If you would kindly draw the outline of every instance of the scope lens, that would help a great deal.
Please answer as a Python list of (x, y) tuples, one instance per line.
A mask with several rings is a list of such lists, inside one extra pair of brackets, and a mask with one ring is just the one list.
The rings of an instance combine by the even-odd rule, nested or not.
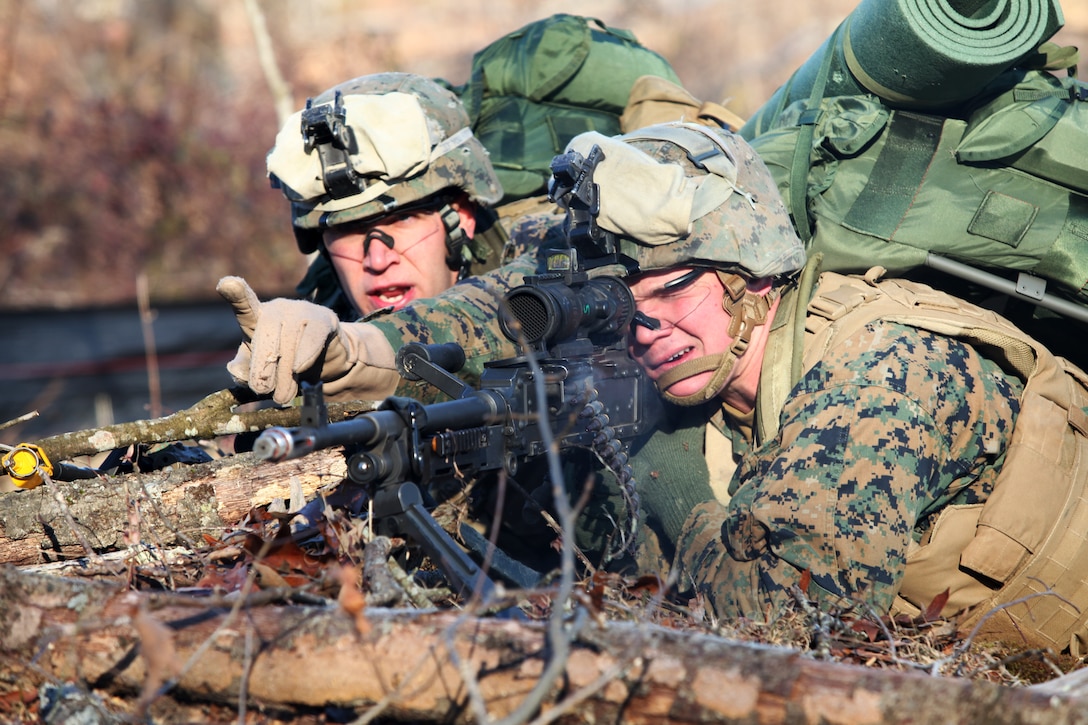
[(500, 321), (504, 334), (512, 341), (524, 341), (529, 344), (562, 342), (596, 334), (624, 334), (634, 314), (633, 298), (628, 287), (620, 279), (604, 277), (572, 285), (556, 282), (522, 285), (506, 295), (506, 313)]
[(534, 288), (518, 288), (507, 296), (506, 301), (511, 318), (517, 323), (516, 328), (509, 328), (514, 335), (513, 340), (523, 338), (529, 344), (535, 343), (544, 338), (549, 334), (550, 321), (553, 316), (549, 314), (548, 306), (543, 298), (539, 295), (531, 293)]

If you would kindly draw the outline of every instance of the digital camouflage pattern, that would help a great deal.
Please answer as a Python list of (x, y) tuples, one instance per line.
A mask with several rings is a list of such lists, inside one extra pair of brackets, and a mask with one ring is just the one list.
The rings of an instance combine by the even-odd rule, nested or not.
[[(885, 612), (898, 590), (910, 541), (923, 542), (934, 518), (946, 506), (984, 502), (990, 491), (1018, 412), (1022, 383), (965, 343), (904, 325), (877, 322), (828, 353), (796, 386), (782, 412), (779, 437), (746, 450), (750, 422), (727, 418), (725, 423), (739, 443), (741, 464), (731, 486), (733, 497), (728, 507), (712, 500), (705, 467), (694, 465), (714, 406), (693, 409), (668, 406), (670, 420), (662, 420), (651, 439), (636, 446), (632, 458), (646, 511), (637, 567), (643, 572), (668, 573), (676, 552), (676, 581), (682, 590), (702, 592), (718, 616), (762, 617), (791, 598), (789, 587), (798, 583), (805, 569), (813, 575), (809, 593), (828, 601), (861, 599)], [(503, 285), (487, 287), (478, 277), (474, 284), (462, 284), (436, 299), (435, 314), (397, 312), (376, 320), (393, 344), (417, 337), (429, 342), (459, 341), (467, 346), (474, 371), (483, 365), (475, 356), (502, 357), (513, 351), (491, 323)], [(617, 516), (619, 497), (598, 495), (596, 507), (579, 521), (580, 535), (599, 542)], [(680, 530), (673, 509), (693, 512)], [(515, 274), (507, 283), (521, 283)], [(529, 263), (520, 274), (533, 272)]]
[[(637, 260), (642, 272), (682, 266), (704, 266), (747, 274), (758, 278), (785, 275), (800, 269), (807, 258), (773, 179), (762, 160), (742, 138), (728, 131), (699, 124), (672, 123), (655, 125), (605, 141), (599, 134), (581, 134), (568, 147), (587, 155), (594, 143), (615, 145), (621, 140), (664, 167), (662, 173), (679, 166), (691, 181), (669, 190), (675, 195), (706, 181), (707, 176), (719, 176), (735, 191), (708, 212), (695, 203), (681, 232), (664, 242), (647, 243), (648, 235), (640, 233), (639, 222), (654, 224), (646, 218), (647, 209), (661, 208), (662, 200), (648, 198), (640, 189), (630, 189), (636, 165), (625, 166), (620, 153), (606, 154), (594, 175), (600, 186), (601, 226), (619, 235), (619, 251)], [(631, 220), (627, 223), (609, 228), (608, 217)], [(627, 208), (610, 209), (609, 203)], [(701, 159), (698, 168), (691, 159)]]
[[(684, 419), (662, 420), (650, 441), (635, 445), (632, 458), (647, 521), (638, 563), (642, 572), (672, 573), (680, 591), (702, 593), (717, 616), (745, 616), (763, 619), (792, 598), (790, 587), (799, 583), (806, 570), (811, 576), (809, 594), (829, 603), (864, 602), (885, 613), (899, 590), (911, 545), (925, 542), (936, 516), (949, 506), (979, 504), (990, 494), (1020, 408), (1021, 381), (964, 342), (903, 324), (878, 320), (826, 351), (793, 389), (781, 409), (776, 438), (754, 442), (752, 419), (715, 404), (689, 409), (665, 408)], [(402, 341), (461, 342), (469, 354), (469, 379), (478, 374), (484, 360), (511, 355), (514, 347), (499, 334), (495, 320), (501, 295), (537, 269), (530, 254), (503, 270), (462, 283), (435, 300), (373, 320), (396, 348)], [(709, 427), (719, 420), (734, 442), (739, 466), (730, 485), (731, 499), (727, 505), (711, 500), (707, 469), (690, 464)], [(580, 528), (601, 537), (619, 517), (614, 496), (581, 516)], [(539, 238), (560, 232), (553, 216), (524, 225)], [(788, 304), (806, 308), (795, 288), (783, 298), (780, 313)], [(771, 335), (794, 335), (792, 326), (780, 326)], [(683, 455), (668, 454), (676, 444), (683, 447)]]
[(908, 547), (923, 540), (936, 514), (948, 505), (981, 503), (989, 496), (1018, 412), (1022, 382), (958, 340), (899, 324), (877, 322), (826, 353), (793, 390), (781, 414), (779, 435), (744, 456), (734, 477), (728, 506), (709, 501), (696, 507), (679, 539), (679, 579), (706, 596), (719, 616), (763, 617), (792, 598), (789, 590), (807, 570), (811, 575), (810, 595), (831, 603), (865, 601), (879, 613), (888, 611), (904, 574)]
[[(405, 177), (385, 177), (382, 169), (357, 168), (360, 162), (349, 148), (349, 158), (367, 184), (355, 196), (334, 200), (330, 194), (310, 195), (300, 193), (291, 187), (311, 183), (309, 167), (288, 166), (299, 179), (276, 177), (292, 207), (292, 219), (301, 250), (306, 254), (318, 248), (321, 234), (312, 231), (390, 213), (448, 189), (462, 190), (474, 202), (488, 207), (502, 199), (502, 189), (485, 148), (472, 134), (468, 115), (457, 96), (432, 80), (413, 74), (389, 72), (359, 77), (334, 86), (311, 100), (313, 106), (332, 104), (338, 94), (345, 98), (353, 96), (379, 96), (396, 93), (411, 95), (418, 100), (430, 137), (430, 159), (425, 159), (421, 170)], [(295, 156), (305, 146), (300, 124), (301, 111), (289, 119), (277, 139), (277, 144), (297, 144), (299, 148), (280, 149)], [(359, 138), (367, 137), (366, 120), (347, 113), (344, 122)], [(270, 150), (270, 175), (275, 176), (273, 169), (277, 148)], [(316, 149), (306, 155), (317, 156)]]
[[(437, 297), (414, 302), (395, 312), (380, 312), (366, 320), (378, 328), (396, 350), (407, 341), (417, 341), (423, 344), (457, 342), (465, 349), (466, 367), (458, 374), (472, 385), (477, 384), (485, 362), (515, 356), (518, 347), (502, 334), (497, 323), (500, 304), (505, 293), (523, 283), (526, 276), (538, 273), (542, 269), (539, 253), (555, 235), (562, 235), (562, 218), (548, 211), (522, 217), (514, 222), (510, 232), (510, 243), (504, 255), (510, 261), (496, 270), (464, 279)], [(426, 399), (434, 396), (434, 391), (424, 384), (404, 381), (398, 388), (397, 394)]]

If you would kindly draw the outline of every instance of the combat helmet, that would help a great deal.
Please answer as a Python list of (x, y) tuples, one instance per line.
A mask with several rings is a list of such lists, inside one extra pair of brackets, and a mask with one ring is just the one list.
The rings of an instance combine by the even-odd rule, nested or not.
[[(599, 146), (593, 177), (598, 189), (597, 225), (615, 235), (618, 257), (628, 259), (630, 274), (681, 267), (716, 271), (725, 289), (721, 305), (732, 316), (729, 334), (734, 340), (728, 353), (692, 360), (669, 371), (656, 382), (666, 398), (680, 404), (698, 404), (718, 395), (735, 362), (746, 351), (754, 328), (766, 321), (768, 310), (779, 292), (776, 286), (767, 294), (754, 293), (749, 286), (750, 281), (789, 276), (803, 267), (807, 256), (771, 175), (751, 146), (730, 131), (696, 124), (678, 122), (654, 125), (612, 138), (593, 132), (576, 136), (566, 149), (588, 157)], [(709, 371), (716, 372), (699, 393), (682, 397), (670, 395), (667, 389), (679, 380)], [(635, 323), (652, 327), (660, 321), (637, 315)]]
[[(292, 223), (300, 250), (309, 254), (320, 247), (322, 229), (445, 201), (463, 192), (475, 203), (488, 207), (502, 198), (502, 187), (493, 169), (487, 152), (471, 131), (469, 118), (457, 96), (432, 80), (414, 74), (389, 72), (358, 77), (333, 87), (307, 101), (306, 107), (288, 118), (267, 157), (268, 173), (274, 187), (280, 188), (291, 203)], [(446, 204), (441, 210), (447, 226), (450, 268), (455, 270), (462, 262), (463, 233), (458, 226), (456, 213)]]

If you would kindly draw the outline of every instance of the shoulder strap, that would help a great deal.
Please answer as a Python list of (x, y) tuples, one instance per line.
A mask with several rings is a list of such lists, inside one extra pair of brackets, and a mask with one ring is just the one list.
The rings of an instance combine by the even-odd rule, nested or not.
[(798, 122), (800, 128), (795, 143), (793, 160), (791, 165), (789, 202), (790, 212), (801, 240), (807, 243), (812, 237), (812, 229), (809, 221), (807, 207), (807, 192), (812, 146), (816, 125), (819, 121), (821, 113), (820, 106), (830, 72), (832, 61), (835, 56), (836, 40), (842, 29), (841, 24), (834, 32), (828, 41), (827, 50), (814, 80), (810, 96)]
[(757, 443), (767, 440), (777, 434), (779, 414), (791, 390), (800, 380), (802, 373), (802, 356), (804, 347), (805, 319), (804, 311), (812, 295), (818, 278), (822, 256), (818, 253), (810, 256), (798, 279), (796, 287), (784, 291), (768, 338), (756, 402), (754, 427)]

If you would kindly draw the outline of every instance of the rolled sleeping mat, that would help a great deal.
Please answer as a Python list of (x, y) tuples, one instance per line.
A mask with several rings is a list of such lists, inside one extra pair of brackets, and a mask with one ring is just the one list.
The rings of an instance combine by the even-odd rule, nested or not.
[(793, 102), (809, 98), (823, 66), (828, 63), (823, 97), (873, 93), (890, 106), (935, 112), (950, 108), (971, 98), (994, 79), (1032, 53), (1064, 26), (1064, 16), (1058, 0), (862, 0), (840, 27), (749, 120), (739, 132), (748, 140), (771, 128), (780, 111)]
[(925, 108), (948, 107), (967, 100), (1004, 71), (1014, 66), (1055, 34), (1065, 23), (1059, 0), (865, 0), (849, 16), (843, 37), (843, 52), (850, 71), (864, 87), (890, 104)]

